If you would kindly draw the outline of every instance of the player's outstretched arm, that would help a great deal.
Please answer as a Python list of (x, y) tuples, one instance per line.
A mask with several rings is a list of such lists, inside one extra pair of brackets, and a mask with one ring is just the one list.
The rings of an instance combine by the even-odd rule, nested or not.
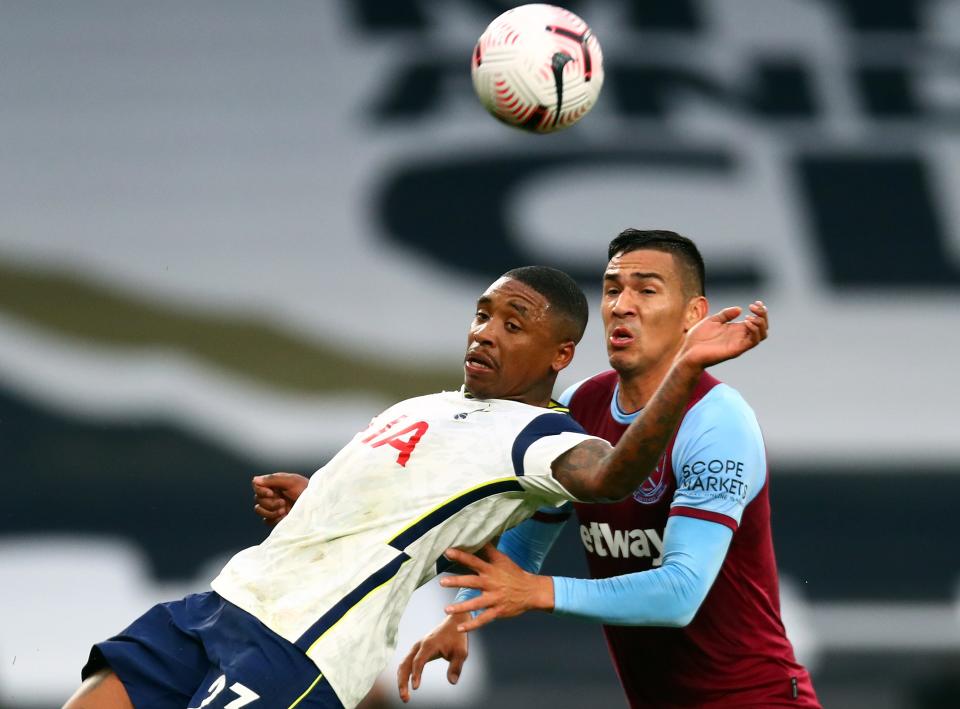
[(254, 512), (261, 517), (266, 524), (273, 526), (289, 513), (296, 501), (308, 485), (309, 479), (301, 475), (283, 472), (266, 475), (256, 476), (252, 479), (252, 485), (254, 492)]
[[(732, 530), (723, 525), (690, 517), (676, 516), (669, 519), (664, 537), (664, 562), (659, 568), (602, 579), (581, 579), (541, 576), (526, 572), (505, 556), (486, 552), (487, 560), (461, 550), (447, 550), (448, 558), (473, 571), (474, 575), (445, 577), (439, 582), (444, 586), (461, 586), (478, 590), (479, 596), (447, 606), (448, 622), (462, 632), (472, 631), (495, 620), (513, 617), (531, 610), (546, 611), (610, 625), (683, 627), (691, 621), (705, 598), (718, 574), (733, 536)], [(483, 610), (475, 618), (464, 615)]]
[(554, 477), (571, 493), (581, 500), (606, 501), (621, 499), (637, 488), (656, 465), (671, 436), (680, 422), (685, 407), (705, 368), (736, 357), (754, 347), (766, 338), (768, 326), (767, 308), (758, 301), (750, 305), (750, 313), (744, 320), (734, 321), (741, 313), (740, 307), (731, 307), (701, 321), (688, 332), (670, 370), (653, 396), (613, 449), (599, 440), (584, 441), (555, 460), (552, 467)]

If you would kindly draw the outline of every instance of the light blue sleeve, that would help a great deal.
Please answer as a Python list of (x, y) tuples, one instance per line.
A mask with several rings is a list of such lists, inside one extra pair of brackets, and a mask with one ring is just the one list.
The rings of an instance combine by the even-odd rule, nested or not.
[(740, 395), (728, 385), (718, 384), (687, 413), (681, 425), (673, 448), (672, 461), (677, 487), (671, 507), (671, 516), (684, 515), (712, 521), (736, 530), (746, 506), (762, 490), (766, 477), (766, 457), (763, 439), (755, 414)]
[[(545, 558), (557, 539), (572, 511), (572, 507), (569, 503), (560, 507), (544, 507), (539, 509), (535, 516), (508, 530), (502, 535), (498, 544), (498, 550), (506, 555), (527, 572), (535, 574), (539, 572)], [(459, 603), (480, 596), (480, 590), (463, 588), (457, 594), (455, 602)]]
[(674, 516), (669, 519), (665, 530), (663, 563), (660, 568), (603, 579), (577, 579), (562, 577), (553, 577), (556, 614), (612, 625), (682, 627), (691, 622), (718, 574), (734, 534), (728, 527), (714, 522), (685, 516)]

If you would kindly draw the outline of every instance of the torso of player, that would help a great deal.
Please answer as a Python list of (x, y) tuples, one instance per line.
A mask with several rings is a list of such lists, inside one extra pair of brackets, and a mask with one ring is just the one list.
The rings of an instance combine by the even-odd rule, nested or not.
[[(676, 482), (672, 467), (672, 455), (676, 434), (674, 434), (656, 468), (639, 488), (630, 496), (619, 502), (605, 505), (575, 504), (581, 541), (586, 552), (592, 576), (597, 579), (659, 567), (662, 562), (663, 535), (676, 490)], [(609, 371), (588, 380), (580, 386), (571, 402), (570, 413), (587, 430), (615, 445), (630, 424), (618, 415), (615, 397), (618, 379), (615, 372)], [(696, 388), (687, 409), (704, 397), (719, 381), (705, 374)]]
[(391, 654), (400, 617), (412, 591), (438, 573), (446, 548), (474, 549), (534, 513), (539, 504), (559, 505), (568, 495), (549, 474), (549, 463), (564, 446), (570, 447), (586, 438), (569, 416), (510, 401), (473, 399), (461, 392), (449, 392), (403, 401), (380, 414), (313, 477), (290, 513), (263, 543), (235, 555), (212, 585), (217, 592), (302, 649), (315, 661), (346, 706), (361, 699)]
[[(677, 431), (656, 468), (633, 495), (617, 503), (604, 505), (575, 504), (580, 535), (592, 577), (601, 578), (658, 568), (662, 563), (663, 537), (670, 515), (682, 514), (723, 524), (736, 532), (720, 573), (690, 626), (678, 629), (605, 626), (604, 630), (616, 669), (632, 707), (706, 707), (765, 706), (818, 706), (792, 697), (794, 679), (805, 680), (805, 670), (796, 661), (780, 618), (778, 581), (770, 531), (770, 511), (765, 469), (758, 489), (750, 489), (756, 479), (738, 475), (737, 466), (744, 464), (735, 453), (690, 456), (676, 451), (697, 450), (688, 439), (697, 433), (686, 426), (693, 410), (702, 415), (704, 407), (713, 407), (721, 417), (729, 404), (755, 422), (752, 412), (732, 389), (705, 373), (696, 387)], [(581, 383), (569, 402), (570, 413), (589, 432), (615, 444), (627, 428), (629, 416), (619, 411), (615, 398), (619, 377), (611, 370)], [(732, 500), (740, 495), (747, 504), (738, 520), (715, 512), (726, 504), (714, 505), (709, 500)], [(684, 507), (683, 501), (698, 498), (707, 502)], [(760, 439), (760, 455), (752, 457), (765, 467)]]

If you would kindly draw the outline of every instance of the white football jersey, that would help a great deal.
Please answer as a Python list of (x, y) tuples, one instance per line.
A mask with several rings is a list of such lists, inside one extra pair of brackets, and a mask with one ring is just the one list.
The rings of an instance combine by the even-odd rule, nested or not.
[(314, 476), (288, 516), (279, 523), (263, 543), (236, 554), (212, 584), (213, 589), (307, 653), (348, 708), (363, 698), (395, 650), (398, 623), (413, 591), (445, 568), (444, 552), (451, 546), (473, 550), (525, 519), (543, 505), (558, 505), (575, 498), (552, 477), (551, 464), (559, 455), (590, 437), (562, 410), (552, 410), (504, 400), (478, 400), (460, 390), (405, 400), (379, 415)]

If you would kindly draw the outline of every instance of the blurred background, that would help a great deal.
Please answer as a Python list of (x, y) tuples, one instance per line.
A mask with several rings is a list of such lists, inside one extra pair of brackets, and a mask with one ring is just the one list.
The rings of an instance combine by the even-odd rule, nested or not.
[[(534, 136), (506, 128), (486, 115), (472, 94), (468, 63), (474, 42), (489, 21), (512, 4), (487, 0), (338, 0), (129, 3), (1, 0), (0, 5), (0, 473), (0, 707), (58, 707), (76, 686), (90, 643), (115, 632), (155, 601), (203, 589), (227, 557), (265, 535), (252, 510), (249, 476), (275, 470), (313, 471), (384, 407), (402, 397), (459, 386), (466, 329), (477, 293), (510, 266), (542, 262), (576, 273), (597, 307), (606, 243), (623, 227), (675, 229), (697, 240), (708, 262), (708, 294), (714, 307), (762, 298), (772, 307), (771, 339), (758, 351), (718, 370), (757, 410), (769, 448), (774, 527), (788, 629), (827, 707), (889, 709), (960, 707), (960, 422), (956, 376), (960, 335), (960, 6), (955, 0), (564, 0), (594, 28), (605, 53), (606, 82), (599, 103), (582, 124), (554, 136)], [(563, 619), (534, 616), (495, 624), (478, 635), (460, 687), (448, 692), (438, 667), (413, 706), (625, 706), (598, 627)], [(401, 633), (401, 650), (440, 620), (444, 594), (432, 585), (419, 592)], [(562, 386), (606, 368), (597, 315)], [(554, 573), (586, 575), (576, 525), (569, 524), (547, 567)]]

